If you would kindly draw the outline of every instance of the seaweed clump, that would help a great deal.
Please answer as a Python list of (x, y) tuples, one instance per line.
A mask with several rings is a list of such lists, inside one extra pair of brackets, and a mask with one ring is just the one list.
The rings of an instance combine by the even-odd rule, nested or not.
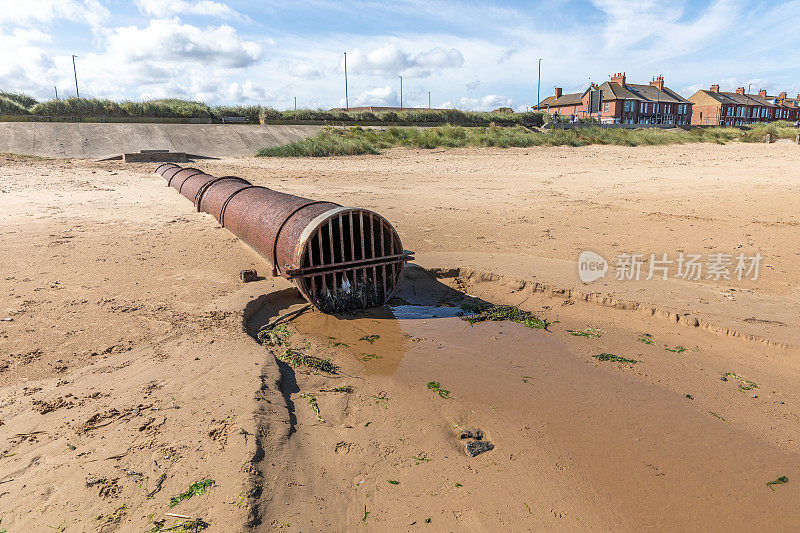
[(466, 311), (473, 314), (468, 314), (460, 317), (472, 325), (479, 322), (490, 321), (510, 321), (521, 324), (530, 328), (547, 330), (552, 323), (530, 312), (521, 310), (517, 307), (508, 305), (476, 304), (465, 304), (460, 307)]

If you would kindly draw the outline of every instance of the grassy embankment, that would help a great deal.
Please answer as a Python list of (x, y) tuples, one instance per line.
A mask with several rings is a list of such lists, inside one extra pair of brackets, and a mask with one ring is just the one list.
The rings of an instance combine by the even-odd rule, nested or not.
[(754, 142), (764, 142), (766, 133), (772, 133), (773, 138), (794, 138), (798, 131), (789, 122), (777, 122), (766, 125), (755, 125), (746, 130), (729, 127), (715, 127), (689, 130), (673, 129), (622, 129), (593, 127), (565, 130), (555, 130), (545, 134), (514, 127), (497, 127), (467, 128), (450, 125), (431, 128), (391, 127), (384, 129), (363, 129), (359, 127), (343, 129), (327, 128), (314, 137), (284, 145), (259, 150), (258, 156), (288, 157), (375, 154), (386, 148), (399, 147), (424, 148), (481, 146), (486, 147), (575, 146), (600, 144), (630, 146), (680, 144), (702, 142), (723, 143), (731, 141)]
[(441, 110), (411, 109), (401, 112), (388, 111), (375, 113), (369, 112), (351, 112), (304, 109), (280, 111), (268, 107), (256, 106), (209, 106), (205, 103), (175, 99), (165, 99), (141, 102), (127, 101), (119, 103), (109, 100), (77, 98), (70, 98), (40, 102), (28, 95), (0, 92), (0, 115), (24, 116), (28, 115), (83, 118), (90, 117), (132, 117), (182, 119), (204, 119), (219, 120), (224, 116), (246, 117), (252, 123), (275, 121), (377, 122), (390, 124), (399, 122), (451, 124), (487, 123), (542, 125), (546, 117), (546, 113), (503, 113), (469, 112), (457, 110)]

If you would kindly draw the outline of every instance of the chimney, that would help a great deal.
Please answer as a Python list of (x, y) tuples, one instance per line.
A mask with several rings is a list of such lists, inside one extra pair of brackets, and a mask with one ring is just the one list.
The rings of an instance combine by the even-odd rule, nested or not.
[(720, 88), (718, 84), (715, 84), (710, 86), (710, 91), (713, 92), (718, 93), (720, 92)]
[(624, 72), (622, 73), (618, 73), (614, 74), (611, 78), (611, 82), (613, 83), (617, 83), (622, 86), (624, 87), (625, 86), (626, 76)]
[(800, 101), (800, 93), (798, 93), (797, 98), (798, 101)]
[(651, 86), (655, 87), (660, 90), (663, 91), (664, 83), (663, 77), (664, 76), (660, 75), (658, 77), (654, 77), (650, 83)]
[(561, 97), (563, 92), (561, 87), (556, 87), (555, 90), (555, 97), (556, 99)]
[(780, 99), (786, 99), (787, 97), (787, 93), (785, 90), (778, 95), (779, 100)]
[(767, 91), (763, 89), (761, 89), (758, 94), (758, 95), (762, 97), (766, 97), (767, 95)]
[(736, 93), (739, 94), (744, 95), (745, 93), (745, 89), (744, 87), (740, 87), (736, 89)]

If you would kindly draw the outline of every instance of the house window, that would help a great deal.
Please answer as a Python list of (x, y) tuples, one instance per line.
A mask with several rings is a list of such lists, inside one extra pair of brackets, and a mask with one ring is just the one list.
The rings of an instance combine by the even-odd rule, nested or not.
[(608, 112), (609, 110), (609, 104), (607, 101), (604, 105), (604, 109), (603, 107), (604, 112)]

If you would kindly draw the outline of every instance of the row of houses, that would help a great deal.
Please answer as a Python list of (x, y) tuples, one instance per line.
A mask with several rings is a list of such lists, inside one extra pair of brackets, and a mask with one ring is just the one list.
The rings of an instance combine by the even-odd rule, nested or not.
[(663, 76), (654, 77), (648, 85), (627, 83), (626, 76), (623, 72), (612, 75), (610, 80), (599, 85), (592, 82), (587, 89), (579, 93), (564, 94), (561, 88), (556, 88), (554, 95), (546, 98), (539, 103), (538, 108), (553, 114), (567, 115), (579, 118), (592, 118), (602, 123), (634, 124), (715, 125), (740, 125), (779, 120), (800, 121), (800, 94), (795, 98), (788, 98), (786, 92), (770, 97), (764, 89), (757, 94), (748, 94), (742, 86), (732, 93), (720, 91), (719, 85), (712, 85), (709, 90), (700, 90), (687, 99), (665, 86)]

